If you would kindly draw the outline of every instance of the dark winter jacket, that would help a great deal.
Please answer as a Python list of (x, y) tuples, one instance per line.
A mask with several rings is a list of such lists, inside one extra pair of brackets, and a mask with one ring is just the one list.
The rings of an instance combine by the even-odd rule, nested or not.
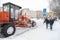
[(50, 25), (54, 25), (53, 24), (55, 20), (56, 19), (52, 19), (49, 21)]
[(44, 22), (44, 23), (48, 24), (49, 22), (50, 21), (46, 18)]

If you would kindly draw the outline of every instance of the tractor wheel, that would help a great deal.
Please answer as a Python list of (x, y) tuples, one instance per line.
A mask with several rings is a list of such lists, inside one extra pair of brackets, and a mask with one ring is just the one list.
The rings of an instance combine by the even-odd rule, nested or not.
[(32, 21), (32, 27), (35, 27), (36, 26), (36, 22), (34, 21)]
[(8, 37), (14, 34), (16, 29), (15, 30), (15, 26), (11, 24), (7, 24), (6, 26), (5, 24), (1, 30), (1, 34), (5, 36), (6, 37)]

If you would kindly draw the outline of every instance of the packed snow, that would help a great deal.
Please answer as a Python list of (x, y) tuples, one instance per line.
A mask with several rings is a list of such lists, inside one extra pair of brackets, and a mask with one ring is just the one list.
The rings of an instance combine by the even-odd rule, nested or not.
[(0, 38), (0, 40), (60, 40), (60, 20), (55, 21), (53, 26), (53, 30), (52, 31), (48, 28), (47, 30), (44, 22), (43, 24), (44, 19), (39, 19), (37, 20), (36, 18), (35, 20), (37, 23), (36, 27), (32, 28), (15, 28), (17, 29), (15, 34), (12, 36), (5, 38)]

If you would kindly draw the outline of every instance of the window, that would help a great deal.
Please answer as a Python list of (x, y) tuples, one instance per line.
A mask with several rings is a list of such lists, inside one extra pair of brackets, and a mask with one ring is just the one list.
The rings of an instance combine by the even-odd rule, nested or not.
[(11, 8), (11, 18), (14, 18), (14, 10), (15, 9)]
[(9, 13), (9, 5), (5, 6), (4, 7), (4, 11), (8, 11)]
[(15, 10), (15, 19), (18, 19), (19, 11), (20, 10)]

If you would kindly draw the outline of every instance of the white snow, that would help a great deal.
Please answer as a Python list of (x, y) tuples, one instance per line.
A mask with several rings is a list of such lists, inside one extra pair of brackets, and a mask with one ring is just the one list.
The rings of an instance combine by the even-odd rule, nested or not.
[(53, 30), (51, 31), (50, 29), (46, 29), (45, 24), (45, 22), (43, 25), (43, 19), (39, 19), (38, 21), (36, 18), (37, 26), (33, 28), (17, 28), (17, 29), (16, 33), (12, 36), (7, 38), (0, 38), (0, 40), (60, 40), (60, 21), (55, 21), (53, 26)]

